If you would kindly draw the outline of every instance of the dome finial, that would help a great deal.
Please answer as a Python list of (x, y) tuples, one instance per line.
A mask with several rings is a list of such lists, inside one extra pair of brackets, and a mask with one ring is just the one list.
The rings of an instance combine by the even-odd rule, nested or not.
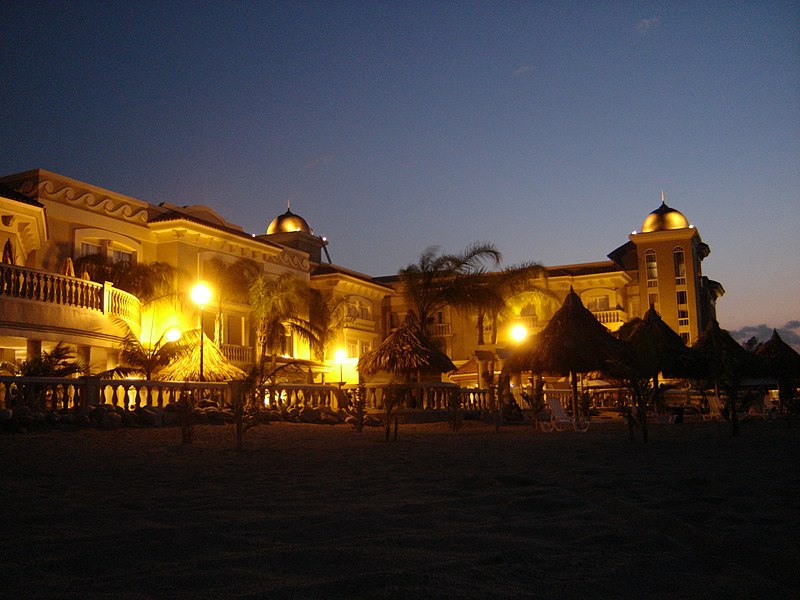
[(661, 194), (662, 204), (665, 204), (665, 194), (663, 189), (662, 188)]

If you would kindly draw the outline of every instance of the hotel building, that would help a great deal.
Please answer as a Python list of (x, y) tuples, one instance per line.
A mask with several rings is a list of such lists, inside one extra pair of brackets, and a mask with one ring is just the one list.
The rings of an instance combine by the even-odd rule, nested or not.
[[(188, 290), (197, 280), (209, 279), (211, 261), (230, 265), (247, 258), (262, 272), (276, 277), (287, 272), (321, 292), (346, 299), (351, 318), (332, 346), (345, 351), (347, 358), (318, 363), (302, 339), (287, 338), (284, 360), (300, 361), (321, 378), (338, 380), (340, 367), (348, 383), (357, 381), (356, 359), (380, 343), (409, 311), (393, 277), (372, 277), (329, 262), (327, 240), (316, 235), (305, 219), (289, 210), (273, 219), (263, 233), (249, 233), (207, 206), (179, 206), (168, 203), (152, 204), (41, 169), (0, 177), (0, 244), (6, 249), (0, 268), (0, 361), (25, 359), (63, 340), (96, 372), (117, 365), (122, 320), (146, 341), (157, 339), (167, 328), (194, 329), (201, 318), (204, 331), (236, 366), (245, 367), (255, 362), (255, 327), (248, 304), (215, 296), (205, 312), (177, 307), (155, 309), (109, 283), (89, 281), (69, 271), (71, 263), (85, 255), (99, 254), (109, 261), (163, 262), (177, 268), (179, 288)], [(700, 265), (710, 250), (682, 213), (667, 206), (663, 203), (646, 217), (642, 227), (603, 261), (548, 267), (547, 289), (561, 301), (572, 286), (600, 322), (613, 331), (654, 305), (664, 320), (690, 344), (715, 315), (715, 302), (724, 292), (720, 285), (704, 276)], [(550, 315), (523, 306), (498, 325), (494, 346), (479, 348), (475, 316), (447, 308), (437, 315), (431, 334), (458, 365), (474, 357), (477, 351), (497, 351), (511, 344), (510, 329), (523, 324), (531, 334), (544, 327)]]

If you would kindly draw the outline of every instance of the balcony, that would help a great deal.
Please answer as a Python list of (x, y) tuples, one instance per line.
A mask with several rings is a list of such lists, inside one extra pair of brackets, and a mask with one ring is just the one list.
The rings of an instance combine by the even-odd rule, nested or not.
[(429, 332), (432, 337), (448, 336), (452, 334), (451, 325), (450, 323), (435, 323), (429, 325)]
[(618, 323), (624, 323), (626, 319), (625, 311), (620, 310), (608, 310), (604, 311), (591, 312), (599, 322), (604, 325), (610, 325)]
[(354, 318), (346, 324), (345, 328), (368, 332), (375, 332), (376, 328), (376, 324), (373, 320), (361, 318)]
[(118, 317), (125, 321), (133, 330), (138, 330), (140, 321), (140, 302), (138, 298), (124, 291), (114, 288), (111, 283), (101, 284), (86, 280), (13, 265), (0, 264), (0, 297), (15, 300), (31, 301), (48, 305), (76, 308)]

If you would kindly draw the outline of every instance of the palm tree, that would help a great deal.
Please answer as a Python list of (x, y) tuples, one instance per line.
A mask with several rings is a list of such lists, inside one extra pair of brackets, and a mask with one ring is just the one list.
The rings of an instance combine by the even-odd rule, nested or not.
[(91, 280), (101, 283), (109, 280), (117, 288), (132, 294), (145, 304), (175, 295), (177, 271), (172, 265), (163, 262), (135, 263), (128, 261), (122, 261), (108, 262), (100, 253), (81, 257), (76, 260), (75, 268), (78, 273), (87, 273)]
[(520, 309), (531, 304), (537, 308), (537, 313), (553, 312), (559, 307), (555, 295), (547, 289), (547, 270), (539, 263), (526, 263), (522, 265), (509, 267), (498, 273), (477, 273), (466, 279), (467, 284), (460, 289), (465, 292), (463, 298), (454, 298), (455, 306), (469, 308), (477, 312), (477, 325), (478, 347), (485, 344), (484, 324), (488, 317), (491, 325), (491, 335), (489, 344), (497, 344), (498, 321), (509, 315), (512, 309)]
[(331, 294), (311, 289), (310, 293), (309, 318), (310, 325), (309, 330), (310, 336), (306, 339), (310, 343), (316, 357), (319, 361), (324, 362), (327, 356), (328, 349), (338, 332), (352, 322), (356, 318), (348, 314), (347, 307), (349, 296), (336, 297)]
[(309, 321), (301, 316), (303, 309), (308, 306), (309, 290), (308, 286), (293, 274), (286, 273), (276, 277), (264, 273), (258, 276), (250, 286), (249, 297), (253, 317), (257, 324), (257, 346), (259, 350), (259, 364), (260, 379), (263, 380), (263, 366), (267, 356), (271, 354), (274, 372), (277, 354), (283, 352), (287, 333), (293, 332), (309, 339), (313, 336)]
[(218, 305), (218, 311), (215, 328), (215, 340), (218, 346), (224, 343), (222, 326), (223, 306), (229, 303), (239, 303), (246, 304), (249, 299), (249, 291), (253, 281), (261, 274), (261, 269), (255, 261), (249, 259), (241, 258), (233, 263), (229, 263), (217, 258), (212, 258), (204, 263), (204, 273), (217, 291)]
[[(60, 341), (51, 351), (43, 351), (39, 355), (23, 361), (7, 362), (0, 364), (0, 373), (4, 372), (21, 377), (69, 377), (84, 372), (85, 366), (81, 360), (75, 357), (71, 349)], [(45, 409), (47, 391), (46, 387), (39, 388), (35, 384), (29, 388), (25, 386), (21, 386), (20, 396), (28, 396), (28, 402), (32, 409)]]
[(438, 248), (430, 247), (424, 251), (417, 263), (413, 263), (400, 270), (398, 274), (402, 292), (405, 296), (421, 331), (427, 335), (429, 326), (436, 313), (448, 305), (465, 304), (465, 299), (474, 293), (476, 280), (468, 277), (484, 272), (486, 263), (496, 265), (503, 257), (492, 243), (475, 243), (460, 254), (449, 254), (437, 255)]
[(167, 341), (165, 332), (154, 344), (144, 345), (137, 336), (127, 327), (121, 345), (120, 357), (121, 365), (102, 374), (127, 376), (134, 375), (142, 375), (147, 380), (152, 380), (154, 374), (161, 370), (177, 357), (189, 351), (192, 345), (182, 341)]

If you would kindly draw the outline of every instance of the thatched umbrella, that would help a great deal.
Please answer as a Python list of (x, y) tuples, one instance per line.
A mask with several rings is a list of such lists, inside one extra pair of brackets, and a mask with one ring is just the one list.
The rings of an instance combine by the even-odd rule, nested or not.
[(405, 375), (408, 379), (413, 372), (430, 371), (444, 373), (452, 371), (456, 368), (451, 359), (423, 334), (415, 323), (407, 322), (386, 338), (379, 346), (363, 355), (358, 361), (358, 370), (361, 374), (369, 376), (381, 371)]
[(697, 368), (698, 358), (691, 348), (687, 347), (681, 337), (663, 321), (652, 305), (642, 319), (634, 319), (623, 325), (617, 332), (616, 336), (630, 344), (632, 357), (638, 366), (653, 377), (653, 385), (657, 388), (659, 371), (669, 377), (682, 377), (691, 375)]
[[(155, 379), (174, 381), (201, 381), (200, 372), (200, 339), (197, 330), (186, 334), (186, 344), (191, 347), (190, 351), (176, 359), (158, 373)], [(246, 378), (246, 373), (240, 369), (229, 363), (217, 346), (203, 333), (204, 338), (203, 381), (210, 382), (237, 380)]]
[(506, 363), (509, 370), (516, 371), (528, 370), (537, 373), (552, 373), (562, 375), (570, 375), (572, 379), (572, 402), (573, 416), (578, 417), (577, 373), (607, 370), (613, 363), (625, 359), (627, 350), (623, 342), (615, 338), (583, 305), (577, 294), (571, 289), (561, 307), (553, 316), (545, 328), (527, 344), (514, 351)]
[(737, 410), (738, 398), (744, 378), (759, 376), (763, 373), (763, 366), (758, 356), (746, 350), (730, 336), (726, 330), (721, 329), (717, 321), (711, 320), (701, 335), (696, 341), (693, 347), (702, 357), (705, 372), (714, 379), (717, 395), (720, 384), (725, 388), (727, 395), (733, 435), (738, 435), (738, 421)]
[(797, 381), (800, 377), (800, 354), (782, 340), (775, 329), (770, 340), (756, 348), (756, 354), (764, 360), (766, 372), (778, 380), (779, 396), (782, 408), (789, 414), (788, 408), (793, 396)]

